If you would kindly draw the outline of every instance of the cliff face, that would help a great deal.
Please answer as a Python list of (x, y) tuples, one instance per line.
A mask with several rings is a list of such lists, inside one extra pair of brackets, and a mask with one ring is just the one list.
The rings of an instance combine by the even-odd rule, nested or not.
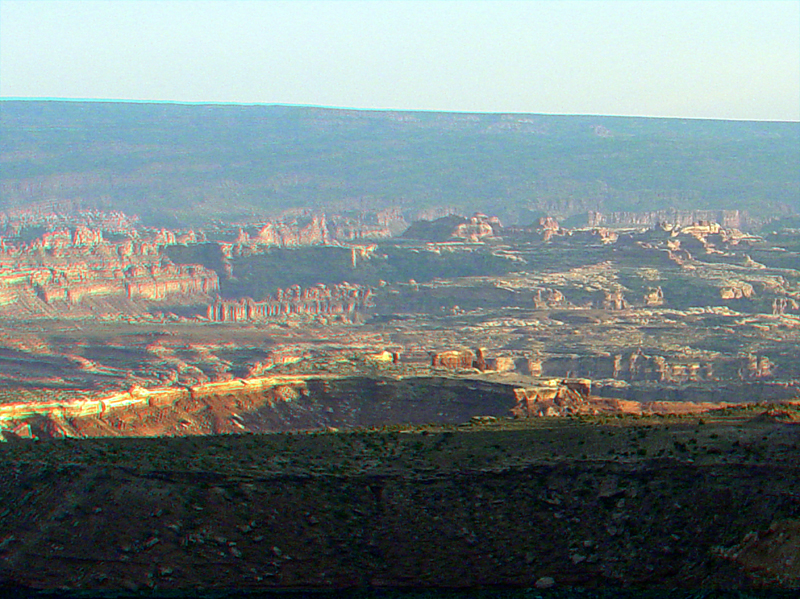
[(133, 386), (126, 391), (98, 397), (68, 401), (22, 402), (0, 405), (0, 438), (24, 435), (37, 438), (119, 436), (189, 436), (248, 432), (252, 433), (374, 426), (389, 424), (462, 423), (475, 416), (508, 416), (514, 405), (513, 387), (489, 383), (428, 377), (405, 379), (390, 379), (284, 376), (266, 376), (247, 380), (240, 379), (182, 387), (168, 387), (149, 389)]
[(602, 213), (591, 210), (588, 214), (588, 223), (590, 227), (597, 227), (607, 225), (628, 225), (651, 226), (664, 222), (682, 226), (690, 226), (699, 221), (715, 221), (725, 227), (744, 228), (749, 224), (749, 217), (747, 213), (739, 210), (677, 210), (673, 209), (643, 212), (620, 212)]
[(538, 386), (533, 388), (519, 388), (514, 390), (516, 405), (512, 410), (513, 415), (517, 417), (537, 417), (566, 416), (588, 411), (591, 381), (580, 379), (560, 381), (552, 381), (556, 384)]
[(751, 354), (733, 357), (720, 356), (715, 359), (683, 359), (679, 360), (658, 355), (648, 355), (639, 349), (630, 353), (582, 356), (554, 356), (537, 361), (536, 370), (546, 377), (580, 376), (595, 379), (615, 379), (620, 381), (635, 382), (681, 383), (707, 381), (716, 381), (769, 380), (775, 376), (775, 366), (767, 356)]
[(217, 293), (219, 286), (217, 273), (198, 265), (174, 265), (161, 255), (162, 248), (175, 243), (175, 236), (171, 231), (162, 230), (145, 237), (133, 236), (114, 242), (104, 239), (102, 231), (80, 226), (72, 229), (61, 229), (46, 233), (29, 243), (4, 242), (0, 256), (0, 305), (14, 310), (16, 314), (47, 312), (69, 312), (88, 298), (120, 298), (128, 300), (162, 301), (175, 297), (193, 296), (199, 298), (206, 298)]
[(372, 290), (367, 287), (343, 283), (331, 286), (321, 285), (303, 289), (298, 286), (278, 290), (273, 296), (262, 302), (257, 302), (249, 298), (237, 300), (218, 300), (208, 307), (207, 318), (215, 322), (230, 322), (261, 321), (296, 314), (323, 315), (338, 315), (352, 321), (358, 313), (363, 313), (371, 306)]
[(233, 235), (228, 231), (220, 231), (218, 235), (212, 235), (211, 239), (220, 243), (228, 257), (257, 253), (271, 247), (287, 248), (334, 244), (342, 242), (388, 238), (393, 236), (393, 232), (402, 226), (402, 216), (391, 211), (365, 214), (356, 218), (350, 216), (318, 214), (291, 216), (264, 222), (248, 227), (239, 227)]
[(244, 232), (239, 242), (243, 245), (260, 245), (284, 247), (312, 245), (329, 243), (331, 239), (325, 215), (314, 215), (307, 224), (300, 221), (290, 222), (269, 222), (261, 228), (256, 236), (252, 238)]
[(219, 291), (218, 277), (214, 272), (197, 265), (184, 266), (166, 265), (154, 265), (146, 268), (130, 269), (126, 272), (127, 279), (125, 285), (126, 294), (129, 299), (141, 298), (148, 300), (160, 301), (176, 295), (211, 295)]

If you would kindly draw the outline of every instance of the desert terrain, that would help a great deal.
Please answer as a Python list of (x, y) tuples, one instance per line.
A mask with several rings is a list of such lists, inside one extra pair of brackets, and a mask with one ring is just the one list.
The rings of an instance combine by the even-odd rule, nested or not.
[[(3, 102), (4, 160), (0, 234), (0, 583), (18, 590), (123, 591), (464, 588), (531, 589), (548, 594), (567, 589), (714, 589), (776, 591), (800, 587), (800, 510), (797, 443), (800, 418), (800, 223), (795, 205), (796, 171), (778, 168), (798, 153), (796, 126), (701, 123), (689, 133), (663, 133), (669, 122), (609, 120), (617, 134), (600, 136), (587, 120), (427, 117), (404, 124), (390, 116), (331, 111), (287, 112), (263, 139), (241, 133), (257, 157), (271, 143), (270, 177), (256, 180), (219, 131), (198, 125), (194, 135), (218, 141), (213, 150), (190, 151), (182, 137), (160, 145), (83, 146), (70, 161), (48, 163), (43, 148), (71, 143), (70, 127), (48, 133), (33, 126), (46, 114)], [(720, 156), (677, 176), (688, 187), (678, 192), (665, 183), (677, 157), (647, 166), (655, 189), (633, 191), (636, 167), (665, 144)], [(536, 149), (549, 157), (530, 164), (512, 152), (500, 170), (453, 180), (466, 157), (453, 149), (470, 140), (480, 147)], [(745, 185), (722, 168), (732, 138), (744, 148), (741, 169), (761, 176)], [(306, 163), (275, 159), (293, 136), (300, 134)], [(602, 181), (577, 183), (588, 158), (609, 169)], [(107, 130), (109, 136), (152, 135), (157, 129), (142, 112), (142, 130)], [(414, 162), (427, 152), (450, 157), (440, 172)], [(380, 200), (376, 176), (399, 159)], [(360, 152), (380, 147), (381, 134), (392, 141), (368, 163)], [(50, 117), (67, 124), (71, 108), (55, 104)], [(122, 107), (93, 107), (108, 120)], [(541, 177), (524, 184), (525, 169), (536, 167)], [(331, 159), (347, 162), (347, 169), (328, 171)], [(502, 202), (482, 186), (507, 190)], [(390, 155), (389, 147), (404, 147), (404, 161)], [(431, 187), (409, 199), (427, 176)], [(341, 156), (332, 140), (350, 143)], [(613, 163), (609, 150), (629, 151)]]

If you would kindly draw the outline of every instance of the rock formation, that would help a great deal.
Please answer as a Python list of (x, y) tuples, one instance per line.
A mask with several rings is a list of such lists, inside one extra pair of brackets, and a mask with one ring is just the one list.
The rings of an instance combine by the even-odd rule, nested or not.
[(601, 303), (600, 307), (605, 310), (624, 310), (629, 307), (621, 291), (609, 292), (604, 292), (604, 297)]
[(565, 297), (559, 290), (550, 288), (540, 288), (535, 290), (534, 298), (534, 306), (539, 310), (564, 307), (568, 305)]
[(414, 223), (404, 232), (403, 237), (438, 242), (461, 240), (472, 243), (476, 243), (500, 235), (503, 229), (498, 217), (490, 217), (481, 213), (476, 213), (468, 219), (458, 216), (449, 216), (438, 219), (432, 222), (424, 221), (418, 221)]
[(748, 283), (740, 281), (735, 281), (730, 285), (724, 286), (720, 288), (720, 298), (724, 300), (741, 299), (745, 298), (748, 299), (754, 297), (754, 291), (753, 286)]
[(737, 210), (679, 210), (673, 209), (645, 212), (620, 212), (602, 213), (594, 211), (588, 211), (588, 226), (593, 227), (616, 225), (653, 226), (662, 223), (668, 223), (681, 226), (689, 226), (701, 221), (712, 221), (720, 223), (724, 227), (730, 227), (740, 229), (745, 227), (750, 223), (749, 215), (745, 212)]
[(60, 229), (46, 233), (28, 243), (4, 242), (0, 256), (0, 306), (11, 306), (20, 313), (36, 313), (50, 309), (68, 312), (88, 298), (121, 298), (129, 300), (164, 301), (173, 298), (201, 298), (215, 295), (219, 290), (218, 276), (212, 271), (198, 265), (175, 265), (161, 255), (162, 247), (175, 243), (174, 233), (164, 230), (159, 230), (143, 237), (136, 235), (114, 242), (106, 240), (101, 231), (80, 226), (70, 229)]
[(475, 360), (475, 354), (470, 350), (449, 350), (447, 351), (434, 353), (431, 357), (431, 366), (434, 368), (459, 369), (470, 369), (474, 368)]
[(645, 292), (644, 297), (644, 302), (646, 306), (651, 307), (656, 307), (664, 305), (664, 294), (661, 286), (654, 288), (650, 288)]
[(261, 302), (257, 302), (248, 297), (238, 300), (218, 300), (207, 308), (207, 318), (214, 322), (234, 322), (263, 321), (295, 314), (340, 316), (348, 320), (352, 320), (371, 307), (372, 290), (368, 287), (344, 283), (332, 286), (320, 285), (303, 289), (298, 286), (277, 290), (274, 295)]
[(566, 416), (586, 412), (592, 383), (587, 379), (567, 379), (562, 381), (553, 380), (536, 387), (515, 389), (516, 406), (512, 409), (512, 414), (517, 417), (537, 417)]
[(772, 307), (772, 315), (785, 315), (788, 311), (796, 311), (800, 310), (800, 303), (792, 298), (780, 297), (773, 300)]
[(462, 349), (431, 353), (431, 367), (436, 368), (442, 368), (455, 370), (466, 369), (474, 369), (484, 372), (488, 371), (499, 372), (509, 372), (516, 369), (516, 364), (514, 358), (509, 356), (488, 357), (486, 348), (480, 347), (474, 350)]
[(767, 356), (758, 356), (754, 354), (749, 354), (740, 360), (742, 364), (739, 373), (741, 379), (758, 379), (769, 378), (773, 376), (773, 371), (774, 365)]

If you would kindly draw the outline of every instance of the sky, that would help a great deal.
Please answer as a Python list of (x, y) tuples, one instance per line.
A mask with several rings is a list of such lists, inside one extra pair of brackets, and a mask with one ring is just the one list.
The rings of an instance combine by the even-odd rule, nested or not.
[(367, 109), (611, 115), (790, 121), (800, 121), (800, 0), (756, 1), (716, 0), (687, 1), (673, 0), (390, 1), (146, 0), (0, 0), (0, 97), (310, 105)]

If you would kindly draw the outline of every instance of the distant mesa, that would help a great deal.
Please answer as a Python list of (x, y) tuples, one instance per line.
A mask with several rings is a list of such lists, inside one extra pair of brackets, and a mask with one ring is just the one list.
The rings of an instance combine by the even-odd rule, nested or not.
[(476, 243), (485, 239), (500, 236), (502, 228), (499, 218), (487, 216), (481, 213), (475, 213), (472, 217), (468, 218), (455, 215), (446, 216), (432, 221), (416, 221), (403, 233), (402, 237), (410, 239), (416, 239), (433, 242), (443, 242), (456, 240)]

